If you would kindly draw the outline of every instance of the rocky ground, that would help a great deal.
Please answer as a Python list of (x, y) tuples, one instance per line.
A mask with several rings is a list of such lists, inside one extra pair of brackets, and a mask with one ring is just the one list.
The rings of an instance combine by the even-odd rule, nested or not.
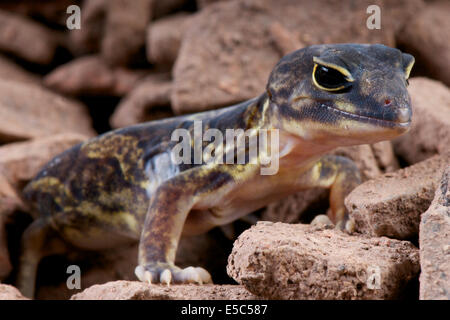
[[(21, 233), (32, 220), (20, 191), (48, 160), (69, 147), (105, 131), (146, 121), (226, 106), (259, 95), (264, 89), (268, 74), (276, 62), (286, 53), (311, 44), (346, 42), (381, 43), (399, 48), (414, 55), (416, 60), (409, 88), (413, 105), (413, 126), (409, 133), (392, 141), (338, 149), (334, 153), (351, 157), (361, 171), (364, 182), (347, 197), (346, 205), (356, 223), (356, 233), (352, 235), (309, 224), (315, 215), (328, 211), (327, 191), (312, 189), (289, 197), (230, 225), (201, 236), (182, 238), (176, 262), (181, 266), (200, 265), (211, 271), (216, 284), (207, 286), (175, 285), (168, 287), (138, 283), (134, 275), (137, 247), (129, 246), (99, 253), (81, 252), (43, 259), (39, 269), (37, 283), (37, 299), (415, 299), (450, 299), (450, 77), (450, 44), (447, 40), (450, 33), (450, 2), (443, 0), (362, 1), (306, 0), (133, 0), (61, 0), (36, 1), (28, 0), (5, 0), (0, 2), (0, 281), (0, 299), (24, 299), (15, 285)], [(366, 28), (366, 7), (377, 3), (382, 9), (382, 29), (373, 31)], [(68, 290), (66, 269), (69, 264), (78, 264), (82, 269), (81, 290)], [(81, 30), (68, 30), (66, 9), (71, 3), (81, 6)]]

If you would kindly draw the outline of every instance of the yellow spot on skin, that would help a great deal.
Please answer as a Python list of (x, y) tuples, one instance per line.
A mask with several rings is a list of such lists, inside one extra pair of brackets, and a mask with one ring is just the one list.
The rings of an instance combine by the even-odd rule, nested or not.
[(341, 101), (335, 101), (334, 103), (337, 108), (344, 111), (351, 113), (355, 113), (356, 111), (356, 109), (354, 105), (353, 104)]

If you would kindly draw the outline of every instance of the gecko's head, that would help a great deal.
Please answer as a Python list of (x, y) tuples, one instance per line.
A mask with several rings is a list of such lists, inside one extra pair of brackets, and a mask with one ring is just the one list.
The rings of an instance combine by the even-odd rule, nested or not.
[(344, 145), (373, 142), (390, 139), (407, 131), (410, 126), (412, 113), (410, 99), (406, 88), (409, 75), (414, 62), (414, 57), (399, 50), (382, 45), (348, 44), (311, 46), (291, 53), (282, 58), (271, 73), (267, 87), (267, 92), (270, 102), (270, 115), (280, 128), (305, 139), (327, 144)]

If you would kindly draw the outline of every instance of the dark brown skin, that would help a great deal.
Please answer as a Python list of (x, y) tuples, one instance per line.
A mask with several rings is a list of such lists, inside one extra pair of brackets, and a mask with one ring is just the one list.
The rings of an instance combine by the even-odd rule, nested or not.
[[(68, 150), (51, 161), (25, 189), (24, 195), (34, 207), (37, 218), (25, 232), (18, 283), (22, 293), (33, 296), (37, 265), (43, 256), (63, 252), (72, 247), (93, 250), (105, 249), (129, 242), (139, 241), (139, 254), (136, 275), (142, 281), (168, 283), (209, 283), (211, 278), (205, 269), (190, 267), (182, 270), (174, 264), (178, 242), (181, 234), (199, 234), (217, 226), (226, 224), (268, 204), (303, 189), (319, 186), (330, 188), (331, 219), (339, 228), (352, 230), (344, 203), (345, 196), (360, 182), (359, 172), (351, 161), (342, 157), (322, 155), (336, 147), (388, 140), (407, 131), (410, 125), (411, 115), (410, 101), (406, 88), (407, 80), (414, 61), (412, 56), (382, 45), (341, 44), (312, 46), (294, 52), (281, 59), (270, 75), (266, 92), (259, 97), (228, 108), (137, 125), (107, 133)], [(173, 164), (167, 156), (177, 142), (171, 140), (171, 133), (178, 128), (185, 128), (193, 132), (193, 120), (202, 120), (203, 129), (215, 128), (224, 133), (226, 129), (253, 129), (257, 131), (279, 132), (280, 155), (278, 172), (273, 175), (260, 175), (260, 153), (255, 163), (235, 164)]]

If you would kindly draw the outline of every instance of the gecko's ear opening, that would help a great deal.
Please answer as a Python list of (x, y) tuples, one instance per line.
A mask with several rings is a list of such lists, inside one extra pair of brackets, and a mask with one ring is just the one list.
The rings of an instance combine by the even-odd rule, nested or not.
[(406, 53), (402, 53), (402, 63), (403, 69), (405, 73), (405, 79), (407, 80), (409, 77), (412, 69), (415, 62), (415, 58), (411, 55)]

